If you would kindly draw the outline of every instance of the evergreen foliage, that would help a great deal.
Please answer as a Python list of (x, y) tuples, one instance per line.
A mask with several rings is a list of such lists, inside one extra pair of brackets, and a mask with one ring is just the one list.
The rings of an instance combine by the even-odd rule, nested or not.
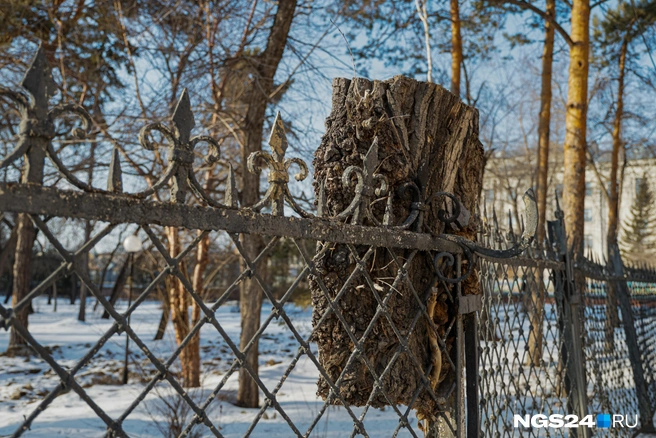
[(629, 220), (622, 226), (622, 233), (620, 241), (621, 250), (624, 258), (632, 262), (643, 262), (648, 260), (656, 254), (656, 219), (654, 216), (654, 194), (645, 175), (636, 182), (636, 195), (634, 199)]

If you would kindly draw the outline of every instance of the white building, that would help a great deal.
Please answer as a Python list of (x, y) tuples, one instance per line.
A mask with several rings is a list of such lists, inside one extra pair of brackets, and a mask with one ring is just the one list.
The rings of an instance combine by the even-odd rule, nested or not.
[[(510, 157), (493, 156), (488, 160), (484, 176), (482, 201), (491, 217), (491, 207), (495, 208), (500, 226), (507, 230), (508, 224), (508, 211), (512, 216), (516, 232), (524, 210), (522, 199), (523, 192), (530, 187), (535, 187), (535, 165), (525, 156), (519, 155)], [(607, 191), (609, 187), (608, 177), (610, 166), (610, 161), (596, 163), (596, 167), (588, 164), (586, 171), (586, 192), (584, 220), (585, 248), (597, 256), (604, 257), (607, 251), (608, 196)], [(631, 218), (630, 212), (640, 180), (646, 177), (652, 191), (656, 191), (656, 158), (628, 160), (624, 168), (624, 177), (620, 189), (621, 193), (619, 209), (620, 227), (619, 234), (621, 240), (622, 228)], [(549, 183), (549, 196), (547, 204), (547, 220), (553, 220), (555, 207), (554, 193), (558, 191), (559, 199), (562, 194), (562, 157), (557, 157), (560, 164), (551, 163)], [(620, 162), (620, 172), (623, 167)]]

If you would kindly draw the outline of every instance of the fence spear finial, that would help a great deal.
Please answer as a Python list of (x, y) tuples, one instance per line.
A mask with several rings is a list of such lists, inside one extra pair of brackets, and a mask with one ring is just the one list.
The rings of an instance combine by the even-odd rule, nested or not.
[(495, 206), (493, 205), (492, 209), (493, 223), (494, 232), (497, 233), (499, 229), (497, 217)]
[(195, 125), (195, 121), (191, 106), (187, 89), (185, 87), (177, 103), (171, 120), (178, 132), (178, 137), (181, 144), (185, 144), (189, 143), (191, 132)]
[(284, 124), (281, 115), (280, 111), (278, 111), (275, 118), (268, 142), (271, 148), (273, 157), (276, 161), (283, 161), (288, 147), (288, 141), (286, 136)]
[(48, 101), (55, 93), (57, 88), (52, 76), (51, 70), (48, 64), (46, 53), (42, 43), (40, 43), (37, 51), (29, 67), (26, 72), (22, 81), (21, 86), (30, 93), (34, 100), (34, 107), (38, 116), (46, 116), (48, 109)]
[(227, 206), (237, 208), (239, 203), (238, 200), (239, 195), (236, 186), (236, 182), (233, 167), (231, 163), (228, 163), (228, 175), (226, 183), (225, 194), (225, 203)]
[(107, 183), (107, 190), (111, 192), (118, 193), (123, 193), (122, 180), (122, 171), (120, 163), (120, 153), (119, 149), (115, 147), (112, 152), (112, 154), (109, 171)]

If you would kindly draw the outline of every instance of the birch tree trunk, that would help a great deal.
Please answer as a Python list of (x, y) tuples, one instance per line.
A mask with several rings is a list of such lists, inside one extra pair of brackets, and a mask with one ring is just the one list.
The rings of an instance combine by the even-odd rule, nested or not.
[[(363, 167), (363, 158), (374, 138), (378, 139), (378, 166), (376, 172), (387, 177), (393, 202), (394, 217), (398, 220), (406, 219), (412, 201), (398, 197), (396, 190), (407, 182), (414, 182), (428, 195), (438, 191), (448, 191), (457, 195), (466, 209), (476, 213), (482, 183), (484, 152), (478, 138), (478, 112), (462, 103), (459, 98), (440, 86), (398, 76), (385, 81), (353, 80), (338, 78), (333, 81), (332, 111), (326, 122), (327, 131), (315, 155), (315, 193), (325, 187), (324, 215), (332, 216), (344, 210), (354, 197), (353, 190), (341, 184), (342, 173), (349, 166)], [(401, 281), (392, 292), (390, 286), (399, 271), (390, 252), (382, 247), (365, 263), (382, 299), (390, 292), (388, 307), (395, 325), (401, 333), (410, 333), (408, 343), (409, 352), (402, 352), (382, 379), (383, 390), (394, 404), (409, 404), (418, 388), (422, 372), (408, 354), (414, 355), (425, 370), (433, 366), (432, 384), (439, 395), (453, 384), (454, 374), (448, 363), (447, 354), (455, 361), (454, 337), (449, 336), (446, 341), (447, 351), (438, 363), (431, 352), (428, 320), (421, 318), (411, 332), (410, 325), (419, 308), (408, 284)], [(354, 347), (345, 328), (333, 312), (319, 326), (318, 321), (330, 307), (316, 277), (310, 277), (313, 305), (313, 323), (319, 348), (319, 359), (334, 383), (344, 371), (340, 392), (348, 404), (359, 406), (365, 405), (372, 394), (375, 380), (362, 361), (357, 360), (346, 366)], [(356, 338), (361, 339), (364, 355), (372, 361), (376, 374), (381, 375), (398, 349), (399, 341), (386, 318), (377, 319), (370, 335), (362, 338), (376, 311), (377, 301), (364, 278), (359, 275), (336, 304)], [(407, 275), (421, 298), (432, 296), (434, 300), (433, 320), (439, 329), (438, 336), (444, 336), (445, 329), (455, 318), (456, 306), (447, 304), (447, 288), (441, 283), (431, 288), (434, 273), (431, 254), (417, 253), (408, 266)], [(331, 248), (315, 261), (319, 276), (326, 286), (332, 301), (356, 266), (346, 245), (330, 244)], [(438, 405), (423, 389), (412, 407), (424, 418), (433, 423), (436, 413), (449, 408), (446, 404)], [(437, 218), (438, 206), (434, 205), (426, 213), (424, 223), (435, 233), (445, 232), (444, 226)], [(464, 293), (479, 294), (478, 280), (475, 274), (463, 285)], [(319, 378), (317, 395), (327, 398), (330, 388), (325, 379)], [(371, 399), (372, 406), (381, 407), (389, 403), (379, 390)], [(458, 233), (471, 239), (475, 237), (476, 224), (472, 222)], [(382, 217), (386, 202), (382, 200), (373, 205), (374, 214)], [(400, 260), (406, 260), (413, 251), (393, 250), (393, 254)], [(357, 247), (359, 258), (368, 251), (369, 247)]]

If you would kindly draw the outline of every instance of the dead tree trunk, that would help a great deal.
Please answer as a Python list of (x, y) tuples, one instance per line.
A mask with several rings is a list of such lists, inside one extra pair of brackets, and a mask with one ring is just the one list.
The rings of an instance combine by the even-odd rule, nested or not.
[[(476, 212), (482, 183), (484, 152), (478, 137), (478, 112), (462, 103), (459, 98), (440, 86), (398, 76), (385, 81), (335, 79), (333, 83), (332, 111), (326, 122), (327, 131), (315, 156), (315, 193), (324, 185), (326, 197), (324, 215), (332, 216), (344, 210), (354, 197), (353, 189), (342, 186), (341, 175), (348, 166), (363, 167), (363, 158), (376, 136), (378, 140), (378, 173), (387, 177), (393, 202), (394, 217), (401, 221), (409, 215), (411, 201), (399, 197), (397, 190), (407, 182), (415, 182), (422, 192), (422, 201), (433, 192), (444, 191), (454, 193), (468, 211)], [(408, 348), (423, 366), (423, 372), (415, 365), (408, 353), (402, 353), (382, 380), (383, 390), (393, 403), (409, 405), (421, 382), (421, 376), (433, 364), (441, 369), (430, 380), (439, 395), (453, 383), (454, 374), (448, 363), (446, 354), (442, 354), (442, 364), (437, 363), (431, 352), (428, 321), (423, 319), (410, 331), (412, 320), (420, 309), (407, 283), (401, 283), (393, 293), (389, 286), (399, 271), (388, 250), (379, 247), (366, 264), (381, 298), (392, 292), (388, 305), (394, 324), (401, 333), (409, 333)], [(377, 301), (361, 274), (336, 305), (363, 346), (365, 354), (372, 362), (377, 374), (381, 375), (399, 348), (399, 340), (384, 317), (378, 320), (369, 336), (361, 339), (377, 309)], [(432, 289), (434, 275), (432, 254), (418, 253), (408, 266), (408, 277), (425, 304), (432, 293), (434, 313), (433, 320), (439, 328), (438, 334), (441, 338), (456, 315), (455, 305), (447, 305), (446, 287), (439, 283)], [(345, 329), (332, 312), (316, 331), (320, 360), (332, 381), (336, 381), (344, 370), (354, 348)], [(315, 263), (332, 299), (336, 296), (356, 266), (345, 245), (331, 244), (331, 249)], [(361, 360), (355, 360), (346, 370), (340, 389), (346, 403), (359, 406), (366, 404), (374, 388), (374, 379)], [(431, 422), (445, 406), (439, 406), (424, 389), (412, 407)], [(318, 284), (316, 276), (310, 280), (314, 306), (313, 321), (314, 326), (330, 307)], [(431, 204), (423, 222), (434, 233), (451, 232), (437, 219), (440, 206)], [(479, 293), (478, 280), (474, 274), (464, 285), (464, 293)], [(457, 234), (473, 239), (477, 225), (473, 221)], [(318, 383), (318, 395), (327, 398), (330, 387), (322, 377)], [(374, 407), (388, 405), (380, 390), (370, 401)], [(446, 341), (448, 353), (455, 362), (455, 346), (453, 337)], [(383, 215), (385, 200), (373, 204), (374, 215)], [(412, 251), (394, 250), (394, 255), (400, 260), (406, 260)], [(370, 248), (358, 247), (357, 254), (361, 256)]]

